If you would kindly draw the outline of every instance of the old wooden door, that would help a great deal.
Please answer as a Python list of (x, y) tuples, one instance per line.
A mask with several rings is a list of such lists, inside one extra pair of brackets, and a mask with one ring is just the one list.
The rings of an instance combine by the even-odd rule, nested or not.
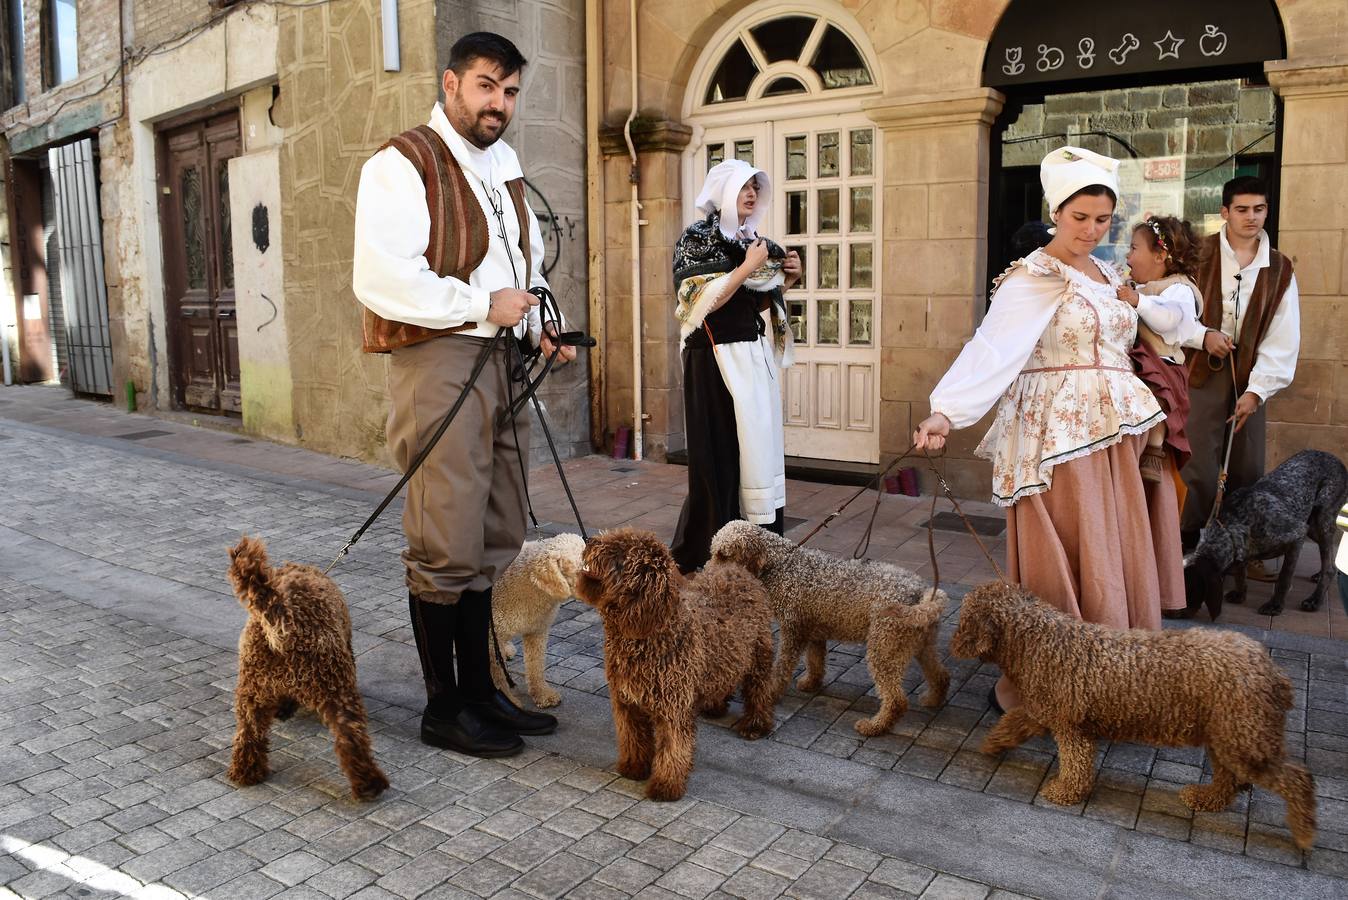
[(239, 364), (230, 217), (228, 161), (240, 151), (238, 112), (231, 112), (162, 132), (162, 164), (160, 172), (161, 208), (167, 317), (169, 322), (170, 364), (175, 403), (181, 407), (238, 416), (241, 408)]

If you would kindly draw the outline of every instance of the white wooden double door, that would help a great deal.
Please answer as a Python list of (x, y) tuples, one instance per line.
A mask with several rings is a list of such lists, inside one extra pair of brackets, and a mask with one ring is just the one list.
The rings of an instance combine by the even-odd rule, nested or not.
[(864, 115), (832, 116), (708, 128), (691, 161), (689, 209), (708, 168), (729, 157), (740, 158), (767, 172), (773, 184), (767, 236), (800, 254), (805, 272), (799, 284), (785, 294), (795, 341), (795, 365), (785, 371), (783, 385), (785, 448), (789, 456), (873, 463), (879, 460), (880, 211), (879, 158), (875, 127)]

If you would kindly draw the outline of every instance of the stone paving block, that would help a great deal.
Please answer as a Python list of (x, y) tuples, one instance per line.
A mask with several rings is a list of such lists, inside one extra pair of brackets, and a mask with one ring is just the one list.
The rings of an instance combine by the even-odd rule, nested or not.
[(783, 877), (790, 881), (798, 879), (810, 868), (811, 862), (807, 860), (785, 854), (769, 849), (755, 856), (750, 862), (753, 867), (761, 869)]
[(407, 863), (412, 857), (381, 845), (377, 845), (368, 848), (352, 856), (347, 862), (353, 863), (374, 873), (376, 877), (384, 875), (399, 868)]
[(657, 829), (653, 826), (624, 816), (619, 816), (601, 826), (602, 831), (620, 837), (633, 843), (642, 843), (656, 834)]
[(380, 887), (400, 897), (417, 897), (434, 887), (447, 882), (466, 867), (465, 862), (438, 851), (430, 851), (415, 858), (403, 866), (382, 876), (376, 883)]
[(342, 826), (328, 833), (318, 840), (309, 844), (308, 851), (331, 864), (346, 859), (367, 847), (385, 840), (392, 834), (388, 829), (369, 821), (357, 820)]
[(619, 890), (602, 883), (596, 880), (592, 880), (578, 885), (568, 893), (568, 900), (628, 900), (629, 895)]
[(568, 891), (592, 876), (600, 868), (596, 863), (564, 851), (549, 858), (537, 867), (517, 880), (513, 886), (520, 891), (543, 900), (554, 900), (567, 895)]
[(712, 845), (735, 852), (747, 857), (752, 857), (763, 851), (787, 831), (783, 826), (762, 819), (743, 817), (726, 828), (712, 840)]
[(491, 858), (524, 872), (540, 864), (546, 859), (571, 845), (573, 841), (551, 830), (540, 828), (534, 828), (511, 840), (491, 854)]
[(866, 878), (865, 874), (835, 862), (820, 859), (787, 890), (788, 895), (806, 900), (834, 900), (839, 896), (847, 896), (859, 886)]
[(832, 842), (827, 839), (794, 829), (790, 829), (771, 845), (771, 850), (795, 856), (801, 859), (813, 862), (822, 858), (832, 846)]
[(634, 805), (636, 801), (608, 788), (596, 791), (576, 804), (576, 808), (608, 819), (612, 819), (621, 814)]
[(869, 881), (862, 884), (851, 896), (850, 900), (912, 900), (917, 896), (888, 886)]
[(304, 884), (319, 891), (335, 900), (341, 900), (372, 883), (377, 877), (375, 873), (350, 861), (345, 861), (312, 875)]
[(938, 874), (920, 896), (926, 900), (985, 900), (989, 893), (989, 888), (985, 885), (946, 874)]
[(446, 835), (442, 832), (419, 823), (393, 830), (382, 842), (382, 845), (411, 856), (417, 856), (446, 842)]
[(895, 859), (886, 859), (870, 874), (870, 880), (885, 885), (916, 895), (921, 894), (932, 881), (937, 873), (933, 870), (914, 864)]
[(189, 895), (201, 895), (223, 884), (254, 870), (256, 862), (239, 851), (225, 850), (214, 854), (165, 876), (162, 882)]
[(583, 791), (554, 781), (529, 794), (512, 804), (511, 810), (525, 814), (541, 821), (545, 821), (558, 814), (569, 809), (588, 795)]
[(500, 838), (472, 828), (448, 840), (440, 847), (446, 852), (466, 862), (474, 862), (486, 856), (506, 843)]
[(157, 881), (169, 874), (201, 860), (213, 854), (212, 848), (190, 837), (174, 841), (129, 860), (122, 867), (122, 871), (134, 878), (143, 882)]
[(270, 862), (261, 869), (262, 873), (275, 880), (289, 887), (303, 882), (318, 872), (327, 868), (329, 864), (319, 857), (302, 850), (296, 850)]
[(218, 823), (197, 833), (196, 838), (217, 850), (223, 850), (237, 846), (253, 838), (262, 833), (261, 829), (252, 823), (239, 819), (230, 819)]
[(632, 849), (627, 855), (632, 858), (648, 864), (666, 872), (683, 860), (692, 852), (691, 848), (683, 844), (658, 837), (651, 837)]
[(485, 818), (479, 813), (455, 806), (451, 806), (435, 812), (423, 819), (421, 823), (451, 836), (459, 834), (481, 822)]
[(539, 825), (539, 820), (512, 810), (504, 809), (491, 815), (476, 826), (478, 830), (488, 833), (507, 841), (511, 840)]
[(693, 900), (702, 900), (725, 881), (725, 876), (687, 861), (676, 864), (656, 881), (656, 886)]
[(592, 814), (576, 809), (566, 809), (544, 821), (544, 827), (569, 837), (578, 839), (592, 832), (604, 824), (605, 820)]
[(632, 842), (602, 831), (594, 831), (577, 840), (571, 847), (569, 852), (586, 859), (602, 864), (606, 864), (625, 854), (636, 845)]
[(660, 869), (630, 858), (621, 858), (600, 869), (594, 876), (595, 880), (621, 891), (626, 895), (634, 894), (663, 875)]
[(721, 889), (724, 893), (747, 900), (770, 900), (781, 895), (790, 883), (788, 879), (760, 869), (749, 867), (736, 872), (721, 885)]

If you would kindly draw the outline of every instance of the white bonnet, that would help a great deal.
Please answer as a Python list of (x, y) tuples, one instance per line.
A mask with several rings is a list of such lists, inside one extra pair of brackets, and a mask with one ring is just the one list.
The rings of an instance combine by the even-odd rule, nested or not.
[(746, 162), (736, 159), (728, 159), (711, 168), (696, 201), (696, 207), (705, 216), (714, 211), (721, 212), (720, 229), (724, 237), (733, 241), (740, 226), (736, 212), (738, 194), (745, 184), (756, 176), (758, 180), (758, 198), (754, 211), (742, 226), (751, 234), (757, 234), (758, 225), (767, 215), (771, 193), (771, 181), (766, 173)]
[(1065, 200), (1081, 189), (1093, 185), (1102, 185), (1110, 189), (1117, 199), (1119, 194), (1118, 175), (1119, 161), (1079, 147), (1065, 146), (1051, 152), (1044, 157), (1040, 166), (1040, 178), (1050, 214), (1056, 213)]

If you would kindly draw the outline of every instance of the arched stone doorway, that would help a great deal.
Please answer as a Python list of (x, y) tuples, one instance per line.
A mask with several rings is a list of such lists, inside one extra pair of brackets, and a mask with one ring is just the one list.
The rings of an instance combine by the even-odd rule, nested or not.
[(862, 103), (881, 94), (878, 63), (861, 27), (843, 8), (831, 3), (766, 3), (749, 7), (723, 25), (706, 44), (688, 82), (682, 117), (694, 130), (683, 156), (684, 221), (695, 218), (694, 201), (706, 170), (727, 157), (743, 158), (767, 172), (774, 183), (769, 236), (800, 253), (806, 271), (801, 283), (786, 295), (796, 344), (796, 365), (786, 371), (783, 388), (786, 453), (793, 457), (873, 463), (879, 460), (880, 304), (880, 162), (875, 124), (862, 112)]

